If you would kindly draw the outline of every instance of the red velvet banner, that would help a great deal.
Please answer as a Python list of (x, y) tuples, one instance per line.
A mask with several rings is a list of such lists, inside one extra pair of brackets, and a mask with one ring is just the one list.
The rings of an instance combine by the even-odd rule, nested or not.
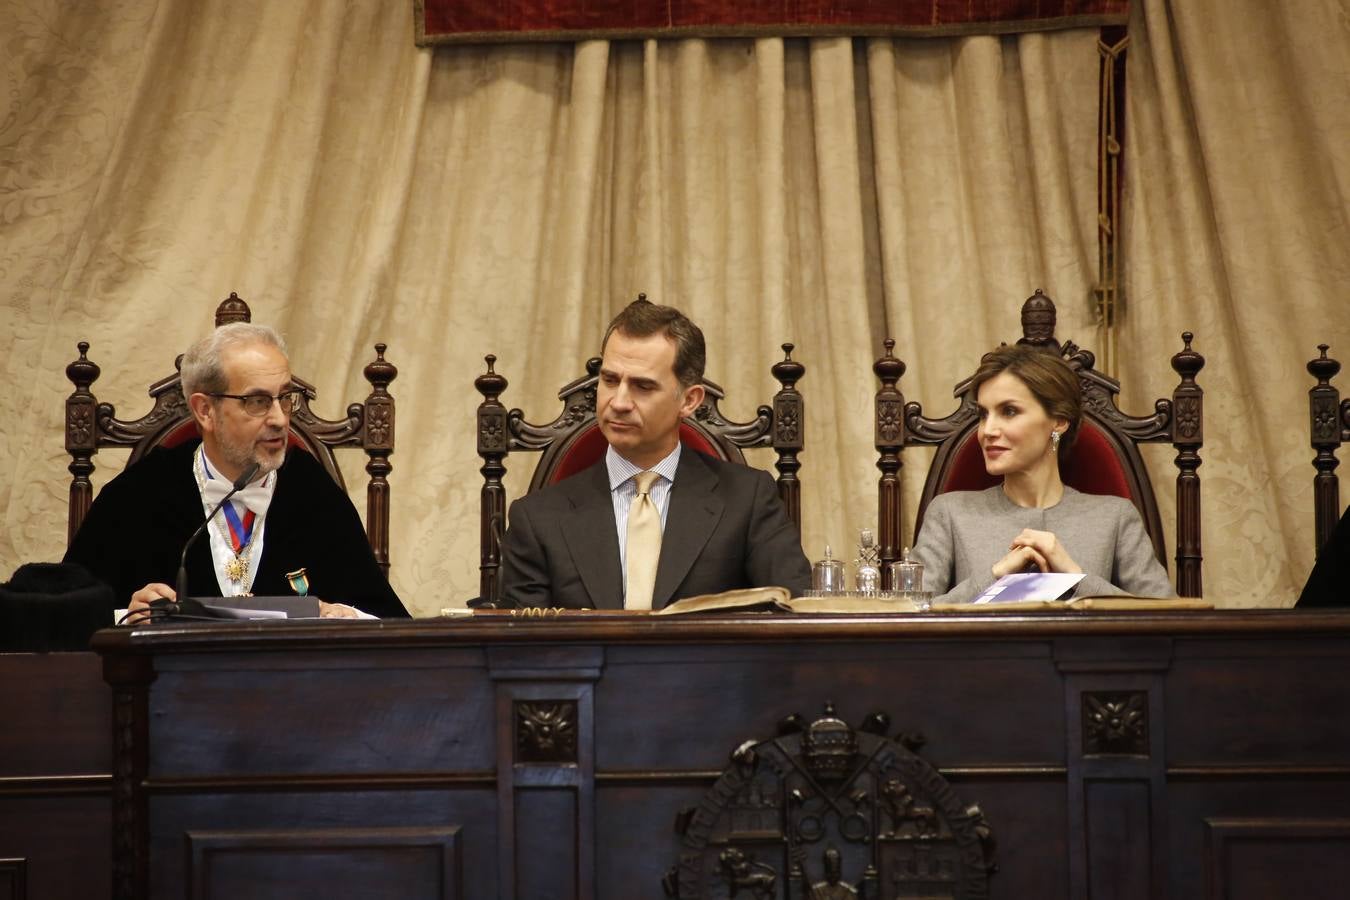
[(1003, 33), (1126, 24), (1130, 0), (414, 0), (417, 44), (635, 38), (824, 35), (944, 36), (980, 33)]

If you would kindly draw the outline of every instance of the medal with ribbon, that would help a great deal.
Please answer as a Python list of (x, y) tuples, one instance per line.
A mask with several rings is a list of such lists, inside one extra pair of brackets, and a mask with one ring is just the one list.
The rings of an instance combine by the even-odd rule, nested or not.
[(300, 596), (308, 596), (309, 586), (306, 568), (302, 567), (296, 571), (285, 573), (285, 577), (294, 591)]
[[(254, 509), (256, 497), (237, 508), (233, 500), (225, 503), (220, 516), (212, 523), (234, 555), (224, 562), (223, 573), (235, 590), (247, 590), (251, 558), (254, 548), (255, 526), (258, 516)], [(215, 478), (205, 458), (204, 452), (200, 447), (194, 457), (194, 473), (203, 496), (204, 507), (211, 507), (211, 495), (221, 496), (230, 489), (228, 485)], [(242, 518), (239, 512), (240, 507), (245, 510)], [(242, 490), (236, 497), (244, 496)], [(262, 508), (266, 508), (266, 500)]]
[(249, 545), (253, 535), (253, 527), (256, 516), (252, 510), (247, 510), (242, 520), (232, 502), (227, 502), (222, 512), (227, 523), (231, 546), (234, 552), (234, 558), (228, 561), (225, 568), (226, 575), (229, 580), (236, 583), (243, 581), (248, 572), (248, 562), (243, 553)]

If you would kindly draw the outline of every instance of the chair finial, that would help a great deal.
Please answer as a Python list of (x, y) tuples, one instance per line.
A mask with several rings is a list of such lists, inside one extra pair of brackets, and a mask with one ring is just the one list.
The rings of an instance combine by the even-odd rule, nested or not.
[(888, 337), (882, 341), (885, 351), (884, 355), (875, 361), (873, 367), (874, 374), (879, 378), (885, 388), (893, 389), (896, 383), (903, 375), (907, 368), (906, 364), (894, 355), (895, 339)]
[(771, 366), (771, 373), (780, 383), (785, 391), (795, 387), (796, 382), (804, 376), (805, 366), (798, 361), (791, 358), (791, 353), (795, 345), (789, 342), (781, 345), (784, 355), (784, 359), (777, 362)]
[(251, 311), (247, 303), (232, 291), (227, 298), (218, 305), (215, 314), (215, 321), (216, 327), (239, 322), (247, 323), (251, 321)]
[(508, 385), (507, 379), (501, 375), (495, 372), (494, 366), (497, 358), (494, 354), (487, 354), (484, 358), (487, 365), (487, 371), (476, 378), (474, 382), (475, 387), (488, 401), (495, 401), (504, 392)]
[(1205, 366), (1205, 360), (1203, 356), (1192, 349), (1193, 333), (1189, 331), (1184, 331), (1181, 336), (1185, 347), (1173, 356), (1171, 362), (1172, 367), (1182, 378), (1183, 383), (1193, 381), (1195, 376)]
[(1326, 385), (1341, 369), (1341, 364), (1338, 360), (1328, 357), (1329, 345), (1324, 343), (1318, 345), (1320, 356), (1308, 362), (1306, 367), (1308, 372), (1318, 380), (1319, 385)]
[(374, 346), (376, 353), (376, 359), (366, 365), (363, 369), (363, 373), (367, 380), (375, 389), (377, 393), (383, 393), (391, 382), (397, 377), (398, 371), (396, 367), (385, 359), (386, 344), (378, 341)]
[(87, 358), (87, 354), (90, 344), (86, 341), (81, 341), (76, 345), (79, 352), (79, 358), (66, 366), (67, 378), (79, 389), (86, 389), (99, 377), (101, 370), (99, 366)]
[(1057, 313), (1054, 301), (1040, 288), (1036, 288), (1032, 296), (1023, 303), (1020, 318), (1024, 336), (1016, 342), (1020, 345), (1025, 345), (1059, 351), (1059, 343), (1055, 337)]

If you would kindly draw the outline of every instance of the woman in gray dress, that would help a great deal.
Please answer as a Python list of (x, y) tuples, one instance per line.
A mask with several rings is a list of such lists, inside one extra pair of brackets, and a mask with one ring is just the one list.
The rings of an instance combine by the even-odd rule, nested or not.
[(1175, 595), (1133, 504), (1119, 497), (1083, 494), (1062, 483), (1058, 460), (1071, 450), (1082, 419), (1082, 394), (1076, 373), (1057, 355), (1020, 346), (1004, 346), (985, 355), (972, 383), (980, 415), (977, 436), (988, 473), (1002, 478), (1002, 483), (983, 491), (953, 491), (935, 497), (928, 507), (913, 555), (925, 565), (926, 586), (943, 602), (970, 602), (1005, 574), (1028, 571), (1084, 573), (1073, 595), (1123, 594), (1158, 598)]

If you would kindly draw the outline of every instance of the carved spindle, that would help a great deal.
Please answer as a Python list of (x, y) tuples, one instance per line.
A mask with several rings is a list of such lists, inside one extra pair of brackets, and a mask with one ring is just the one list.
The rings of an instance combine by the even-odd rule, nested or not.
[(72, 459), (68, 467), (73, 477), (69, 492), (68, 529), (68, 544), (73, 541), (90, 507), (92, 500), (92, 486), (90, 478), (95, 468), (91, 458), (97, 450), (97, 400), (89, 389), (101, 372), (100, 367), (87, 358), (88, 342), (81, 341), (77, 345), (79, 357), (67, 366), (66, 375), (76, 388), (66, 401), (65, 433), (65, 446)]
[(389, 572), (389, 529), (390, 489), (388, 477), (392, 470), (392, 463), (388, 460), (395, 446), (395, 403), (387, 388), (398, 375), (397, 367), (385, 360), (386, 343), (375, 343), (376, 358), (364, 367), (363, 372), (372, 389), (365, 402), (362, 423), (365, 450), (369, 458), (365, 469), (370, 476), (367, 493), (367, 531), (376, 559), (387, 579)]
[(803, 448), (804, 430), (804, 406), (802, 397), (796, 388), (797, 382), (804, 376), (805, 366), (790, 357), (795, 344), (785, 343), (781, 345), (785, 357), (771, 366), (771, 374), (782, 386), (773, 399), (772, 444), (777, 454), (776, 468), (780, 474), (777, 480), (779, 493), (790, 518), (801, 528), (800, 483), (797, 474), (800, 468), (799, 454)]
[(897, 385), (906, 370), (906, 364), (893, 354), (895, 339), (887, 338), (883, 341), (885, 352), (873, 365), (873, 370), (882, 384), (874, 398), (874, 442), (879, 455), (876, 464), (881, 473), (878, 484), (879, 540), (883, 591), (891, 588), (889, 563), (899, 559), (902, 540), (902, 500), (899, 474), (903, 464), (901, 457), (905, 441), (904, 412), (905, 400)]
[(1330, 538), (1340, 516), (1339, 482), (1335, 470), (1339, 463), (1336, 454), (1341, 444), (1350, 436), (1342, 427), (1340, 392), (1329, 383), (1342, 367), (1340, 361), (1328, 357), (1329, 344), (1318, 344), (1320, 356), (1307, 363), (1307, 371), (1317, 379), (1317, 384), (1309, 390), (1310, 425), (1311, 445), (1315, 452), (1313, 463), (1316, 473), (1314, 480), (1315, 540), (1318, 555)]
[(229, 296), (218, 305), (215, 314), (215, 327), (238, 322), (251, 323), (251, 311), (247, 303), (232, 291)]
[(149, 896), (148, 802), (144, 782), (148, 772), (149, 740), (148, 689), (156, 676), (149, 655), (104, 656), (103, 667), (104, 680), (110, 685), (113, 705), (112, 739), (113, 759), (112, 784), (113, 823), (112, 834), (112, 896), (117, 900), (135, 900)]
[(1172, 443), (1177, 452), (1175, 463), (1178, 469), (1177, 484), (1177, 594), (1186, 597), (1202, 597), (1201, 561), (1200, 482), (1197, 470), (1201, 464), (1199, 450), (1203, 443), (1203, 392), (1194, 379), (1205, 363), (1204, 357), (1190, 348), (1194, 335), (1189, 331), (1182, 334), (1184, 349), (1172, 356), (1171, 365), (1182, 379), (1173, 393), (1172, 416)]
[(1023, 336), (1016, 342), (1020, 345), (1026, 345), (1059, 353), (1060, 345), (1055, 336), (1057, 321), (1056, 307), (1052, 299), (1037, 287), (1031, 297), (1027, 298), (1021, 309), (1021, 321)]
[(484, 461), (480, 471), (485, 480), (480, 494), (481, 522), (480, 546), (482, 562), (480, 568), (480, 597), (486, 601), (497, 600), (499, 570), (501, 563), (499, 537), (505, 526), (505, 490), (502, 480), (506, 472), (504, 461), (508, 449), (507, 410), (498, 399), (508, 386), (508, 380), (494, 371), (495, 355), (489, 353), (485, 358), (488, 370), (474, 380), (475, 387), (484, 398), (477, 408), (477, 452)]

